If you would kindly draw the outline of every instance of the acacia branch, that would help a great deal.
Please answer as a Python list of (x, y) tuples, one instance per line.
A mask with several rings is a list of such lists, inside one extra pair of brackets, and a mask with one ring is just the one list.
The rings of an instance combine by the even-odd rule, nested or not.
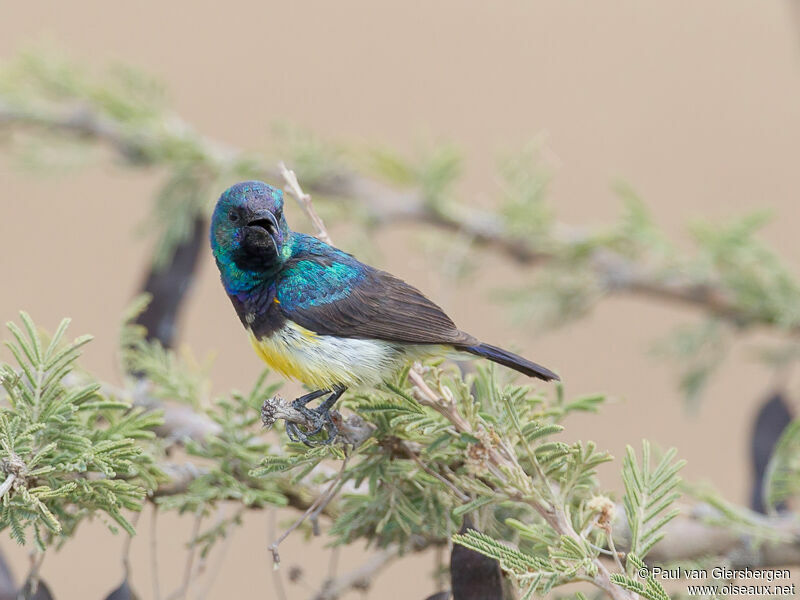
[[(767, 542), (758, 554), (743, 551), (753, 545), (749, 539), (724, 528), (712, 527), (690, 516), (674, 520), (670, 527), (677, 530), (669, 536), (670, 541), (679, 545), (671, 548), (663, 541), (653, 549), (650, 560), (674, 560), (681, 557), (693, 557), (697, 547), (703, 547), (707, 553), (730, 557), (745, 556), (750, 566), (763, 560), (788, 559), (799, 553), (795, 541)], [(458, 432), (478, 435), (458, 411), (453, 401), (433, 391), (425, 381), (420, 366), (415, 366), (408, 374), (420, 402), (433, 408), (448, 420)], [(302, 190), (294, 173), (281, 162), (279, 169), (286, 183), (288, 192), (293, 195), (315, 226), (319, 238), (332, 243), (323, 222), (314, 210), (310, 195)], [(524, 499), (560, 534), (578, 539), (579, 535), (574, 529), (569, 518), (555, 502), (528, 497)], [(278, 417), (310, 427), (304, 416), (277, 396), (264, 402), (262, 414), (265, 424), (273, 424)], [(503, 445), (497, 448), (487, 443), (491, 472), (501, 481), (508, 481), (504, 473), (519, 466), (513, 452)], [(604, 562), (598, 559), (596, 563), (598, 573), (593, 579), (594, 583), (612, 597), (620, 600), (631, 598), (631, 594), (611, 582), (610, 573)], [(608, 254), (602, 262), (610, 280), (619, 286), (624, 273), (612, 255)], [(644, 293), (654, 293), (646, 280), (629, 279), (628, 283)], [(720, 298), (707, 296), (706, 300), (717, 311), (727, 311)], [(362, 421), (356, 424), (356, 436), (369, 437), (372, 432)], [(696, 544), (698, 535), (705, 540), (716, 540), (717, 546)], [(405, 446), (403, 450), (412, 460), (415, 453)], [(328, 497), (328, 492), (317, 496), (317, 502)], [(306, 514), (315, 509), (315, 502), (306, 508)], [(700, 298), (698, 290), (692, 292), (694, 300)], [(618, 536), (624, 537), (624, 528), (619, 528)], [(783, 527), (787, 524), (782, 522), (776, 527)], [(451, 490), (453, 485), (445, 479)]]
[[(800, 565), (800, 523), (794, 515), (787, 514), (774, 516), (760, 517), (759, 525), (767, 532), (772, 532), (770, 538), (758, 544), (754, 544), (753, 536), (716, 523), (722, 516), (717, 510), (705, 503), (682, 506), (681, 514), (666, 526), (664, 539), (655, 545), (648, 556), (649, 561), (661, 563), (695, 559), (704, 556), (722, 556), (734, 566), (755, 568), (782, 565)], [(161, 466), (171, 481), (162, 485), (153, 493), (156, 497), (183, 493), (194, 479), (205, 474), (206, 470), (191, 463), (167, 463)], [(306, 511), (325, 491), (321, 489), (311, 488), (300, 493), (296, 486), (292, 489), (285, 489), (289, 506), (300, 511)], [(618, 505), (613, 529), (615, 542), (621, 550), (626, 547), (629, 535), (622, 506)], [(419, 450), (407, 445), (400, 453), (399, 457), (408, 459), (407, 452), (412, 452), (419, 459)], [(447, 419), (460, 428), (467, 423), (453, 412), (453, 419)], [(447, 545), (447, 540), (428, 540), (429, 545)]]
[[(482, 444), (488, 455), (490, 471), (503, 485), (503, 492), (515, 495), (517, 500), (528, 503), (559, 535), (570, 537), (580, 544), (581, 538), (574, 529), (568, 516), (561, 506), (541, 498), (516, 493), (506, 474), (522, 470), (514, 455), (508, 452), (505, 448), (501, 449), (492, 444), (488, 436), (482, 436), (480, 432), (475, 431), (459, 412), (453, 399), (437, 393), (430, 388), (424, 380), (421, 367), (415, 365), (408, 374), (419, 394), (418, 400), (425, 405), (432, 407), (449, 421), (459, 433), (465, 433), (482, 440)], [(629, 600), (639, 597), (613, 583), (610, 578), (610, 573), (603, 562), (596, 558), (593, 560), (598, 573), (589, 580), (615, 600)]]
[[(710, 556), (721, 557), (733, 567), (763, 568), (790, 565), (800, 565), (800, 524), (794, 514), (760, 518), (759, 525), (770, 537), (755, 544), (752, 535), (715, 523), (724, 515), (706, 503), (681, 507), (683, 513), (666, 526), (664, 539), (654, 546), (647, 558), (650, 563), (661, 564)], [(202, 443), (206, 436), (215, 434), (218, 426), (207, 417), (184, 406), (167, 407), (169, 425), (159, 429), (158, 436), (179, 442), (188, 431), (195, 442)], [(425, 381), (419, 369), (412, 369), (410, 376), (420, 402), (433, 408), (447, 419), (456, 430), (481, 438), (480, 432), (475, 432), (459, 412), (455, 404), (434, 391)], [(167, 463), (161, 466), (170, 479), (153, 492), (155, 497), (184, 493), (193, 480), (207, 473), (205, 469), (190, 462), (181, 464)], [(290, 507), (310, 515), (328, 497), (323, 488), (293, 485), (283, 489)], [(526, 498), (517, 498), (531, 504), (556, 531), (574, 532), (568, 519), (556, 507)], [(491, 472), (502, 482), (505, 478), (502, 469), (514, 467), (514, 458), (503, 448), (490, 448)], [(618, 504), (613, 531), (615, 544), (625, 550), (629, 535), (622, 506)], [(347, 583), (360, 581), (353, 571), (344, 580), (331, 583), (318, 593), (331, 595), (337, 590), (344, 590)], [(447, 546), (448, 539), (428, 539), (413, 545), (413, 551), (422, 551), (433, 546)], [(398, 458), (419, 459), (420, 449), (406, 443), (397, 453)], [(606, 580), (607, 566), (601, 561), (599, 586), (613, 596), (613, 584)], [(164, 405), (151, 397), (146, 404), (151, 409), (155, 410)], [(326, 503), (324, 513), (335, 517), (336, 508)]]
[[(754, 545), (752, 536), (714, 523), (722, 515), (706, 503), (683, 507), (681, 515), (666, 526), (664, 539), (654, 546), (648, 557), (649, 562), (662, 563), (693, 559), (703, 556), (722, 556), (734, 566), (755, 568), (782, 565), (800, 565), (800, 523), (794, 515), (783, 515), (761, 518), (760, 524), (765, 531), (773, 531), (774, 537)], [(187, 436), (201, 444), (207, 436), (218, 432), (218, 426), (214, 421), (186, 406), (169, 406), (150, 398), (146, 405), (151, 409), (164, 409), (168, 417), (158, 432), (159, 437), (179, 442)], [(189, 462), (181, 464), (167, 463), (160, 465), (170, 479), (153, 492), (155, 497), (184, 493), (193, 480), (207, 473), (206, 469)], [(458, 431), (472, 433), (469, 425), (451, 404), (443, 401), (427, 384), (418, 371), (412, 370), (410, 376), (420, 394), (420, 401), (441, 413)], [(321, 489), (308, 489), (301, 492), (295, 487), (283, 490), (287, 497), (289, 506), (300, 511), (307, 511), (325, 492)], [(619, 516), (614, 525), (615, 542), (621, 549), (626, 547), (627, 532), (623, 509), (618, 505), (617, 512)], [(397, 453), (400, 458), (410, 458), (409, 453), (418, 457), (419, 450), (407, 444)], [(493, 450), (492, 461), (495, 465), (502, 465), (506, 459), (499, 451)], [(447, 540), (429, 540), (430, 545), (445, 545)], [(552, 520), (552, 516), (543, 506), (539, 508)], [(369, 427), (359, 431), (372, 433)]]
[[(800, 564), (800, 522), (794, 514), (781, 514), (768, 517), (753, 515), (759, 522), (759, 527), (769, 536), (766, 540), (754, 539), (752, 534), (740, 532), (732, 528), (715, 524), (724, 516), (715, 508), (703, 502), (694, 505), (682, 507), (682, 513), (664, 528), (664, 538), (653, 547), (647, 557), (648, 562), (660, 564), (699, 559), (710, 556), (720, 557), (734, 568), (765, 568)], [(617, 518), (614, 526), (615, 540), (623, 549), (629, 540), (629, 534), (623, 508), (620, 504), (617, 508)]]
[[(539, 248), (526, 239), (513, 235), (498, 216), (461, 209), (448, 210), (429, 202), (420, 191), (395, 189), (376, 180), (347, 171), (341, 171), (311, 182), (308, 187), (314, 192), (347, 198), (361, 206), (376, 226), (411, 221), (467, 235), (476, 242), (493, 249), (520, 265), (532, 265), (557, 259), (560, 251)], [(226, 168), (252, 156), (201, 136), (180, 119), (170, 119), (170, 126), (154, 131), (131, 133), (111, 119), (88, 110), (39, 112), (10, 108), (0, 104), (0, 127), (49, 132), (104, 143), (131, 165), (152, 165), (160, 161), (159, 151), (168, 141), (190, 141), (207, 163)], [(603, 290), (607, 292), (624, 292), (692, 306), (740, 325), (760, 324), (775, 325), (767, 317), (743, 312), (722, 286), (710, 281), (696, 281), (686, 277), (667, 278), (652, 273), (631, 259), (604, 248), (592, 250), (589, 264)], [(722, 527), (712, 526), (691, 516), (678, 518), (668, 526), (666, 538), (652, 549), (651, 560), (671, 560), (695, 556), (698, 548), (703, 548), (705, 553), (729, 557), (736, 565), (765, 566), (779, 564), (800, 564), (799, 532), (795, 521), (769, 521), (776, 531), (793, 526), (791, 540), (765, 542), (756, 552), (747, 537)], [(204, 439), (217, 425), (185, 406), (166, 409), (167, 418), (159, 435), (172, 439)], [(277, 170), (264, 163), (256, 163), (256, 168), (266, 178), (286, 177), (287, 184), (313, 222), (321, 239), (329, 240), (323, 224), (314, 213), (309, 196), (303, 192), (292, 172), (285, 168)], [(419, 374), (412, 370), (411, 378), (422, 397), (460, 431), (470, 432), (469, 424), (441, 398), (427, 387)], [(565, 516), (548, 503), (538, 502), (532, 505), (556, 530), (565, 535), (576, 535)], [(561, 227), (557, 233), (555, 248), (574, 247), (587, 239), (586, 235)], [(515, 458), (501, 449), (491, 448), (490, 459), (494, 474), (502, 476), (500, 468), (514, 466)], [(626, 597), (618, 586), (611, 585), (605, 566), (600, 562), (596, 584), (614, 597)], [(188, 482), (202, 471), (187, 469), (172, 481)], [(174, 493), (182, 484), (156, 493)]]
[[(262, 424), (269, 429), (278, 419), (302, 425), (306, 430), (312, 430), (316, 424), (305, 414), (297, 410), (291, 403), (277, 395), (265, 400), (261, 409)], [(354, 414), (345, 419), (337, 410), (331, 409), (330, 416), (338, 430), (338, 439), (343, 442), (357, 447), (373, 434), (375, 430), (375, 426), (363, 420), (360, 416)]]
[[(342, 198), (359, 205), (374, 226), (384, 226), (405, 222), (413, 222), (466, 235), (476, 243), (492, 249), (520, 266), (536, 265), (559, 259), (566, 250), (578, 248), (589, 238), (588, 233), (564, 226), (556, 226), (552, 241), (547, 247), (537, 246), (531, 239), (513, 234), (503, 220), (495, 214), (459, 207), (448, 208), (432, 202), (419, 189), (398, 189), (372, 178), (342, 169), (306, 183), (311, 192)], [(0, 100), (0, 128), (40, 131), (104, 143), (128, 163), (136, 166), (151, 165), (166, 159), (160, 156), (161, 148), (190, 143), (204, 163), (218, 170), (230, 169), (237, 164), (247, 164), (249, 170), (266, 179), (285, 179), (288, 188), (311, 218), (321, 240), (330, 241), (319, 217), (307, 209), (311, 199), (300, 188), (292, 172), (283, 165), (277, 168), (260, 158), (201, 135), (186, 122), (172, 115), (164, 126), (147, 131), (131, 132), (112, 119), (87, 108), (64, 110), (33, 110), (6, 106)], [(605, 248), (590, 249), (589, 265), (601, 290), (608, 293), (627, 293), (662, 301), (690, 306), (739, 325), (759, 324), (777, 326), (770, 316), (749, 313), (736, 304), (735, 300), (718, 282), (686, 276), (665, 276), (651, 271), (634, 260)], [(800, 334), (799, 326), (791, 329), (792, 334)]]

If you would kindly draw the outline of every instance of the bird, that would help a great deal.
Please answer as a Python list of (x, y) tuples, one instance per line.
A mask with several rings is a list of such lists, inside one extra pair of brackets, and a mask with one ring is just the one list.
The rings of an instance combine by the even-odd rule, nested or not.
[[(210, 243), (223, 286), (258, 355), (267, 365), (287, 378), (300, 381), (312, 391), (294, 400), (292, 406), (303, 414), (310, 426), (302, 429), (297, 424), (287, 422), (286, 431), (291, 440), (309, 445), (331, 444), (338, 434), (329, 410), (347, 389), (378, 385), (414, 361), (444, 355), (476, 355), (542, 381), (561, 380), (556, 373), (514, 353), (486, 343), (459, 329), (443, 310), (414, 287), (391, 274), (358, 261), (355, 257), (312, 236), (291, 230), (284, 215), (284, 191), (261, 181), (245, 181), (229, 187), (218, 199), (211, 218)], [(327, 396), (315, 409), (307, 408), (310, 401)], [(323, 429), (328, 439), (318, 440)]]

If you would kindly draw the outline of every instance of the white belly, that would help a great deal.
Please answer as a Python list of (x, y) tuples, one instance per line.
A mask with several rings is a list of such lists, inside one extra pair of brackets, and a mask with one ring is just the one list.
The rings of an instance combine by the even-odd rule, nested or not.
[(268, 365), (286, 376), (320, 389), (329, 389), (335, 385), (354, 386), (375, 386), (402, 368), (410, 360), (437, 353), (438, 348), (433, 346), (405, 346), (385, 341), (334, 337), (314, 333), (290, 321), (268, 338), (258, 339), (250, 332), (251, 341), (257, 352)]

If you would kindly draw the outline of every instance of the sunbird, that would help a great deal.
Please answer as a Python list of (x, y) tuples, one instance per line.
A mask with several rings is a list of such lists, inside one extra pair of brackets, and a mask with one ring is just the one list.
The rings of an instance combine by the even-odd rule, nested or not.
[[(230, 187), (220, 196), (213, 213), (210, 230), (210, 242), (223, 285), (258, 355), (273, 369), (314, 389), (291, 404), (313, 425), (304, 431), (296, 424), (287, 422), (286, 429), (290, 439), (312, 445), (311, 437), (325, 430), (329, 437), (321, 443), (331, 443), (339, 433), (328, 412), (348, 387), (374, 386), (391, 377), (410, 362), (439, 355), (465, 353), (483, 357), (529, 376), (547, 381), (560, 379), (554, 372), (502, 348), (486, 344), (458, 328), (442, 309), (413, 287), (393, 275), (360, 262), (356, 258), (309, 235), (290, 230), (284, 215), (283, 191), (260, 181), (246, 181)], [(307, 407), (309, 401), (328, 395), (315, 410)]]

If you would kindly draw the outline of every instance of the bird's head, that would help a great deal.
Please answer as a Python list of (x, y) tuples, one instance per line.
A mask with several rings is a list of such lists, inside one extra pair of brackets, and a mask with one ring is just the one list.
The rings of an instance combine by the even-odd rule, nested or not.
[(283, 192), (261, 181), (248, 181), (234, 185), (223, 192), (216, 204), (211, 223), (211, 246), (225, 286), (229, 293), (247, 291), (276, 271), (285, 259), (284, 252), (290, 231), (283, 215)]

